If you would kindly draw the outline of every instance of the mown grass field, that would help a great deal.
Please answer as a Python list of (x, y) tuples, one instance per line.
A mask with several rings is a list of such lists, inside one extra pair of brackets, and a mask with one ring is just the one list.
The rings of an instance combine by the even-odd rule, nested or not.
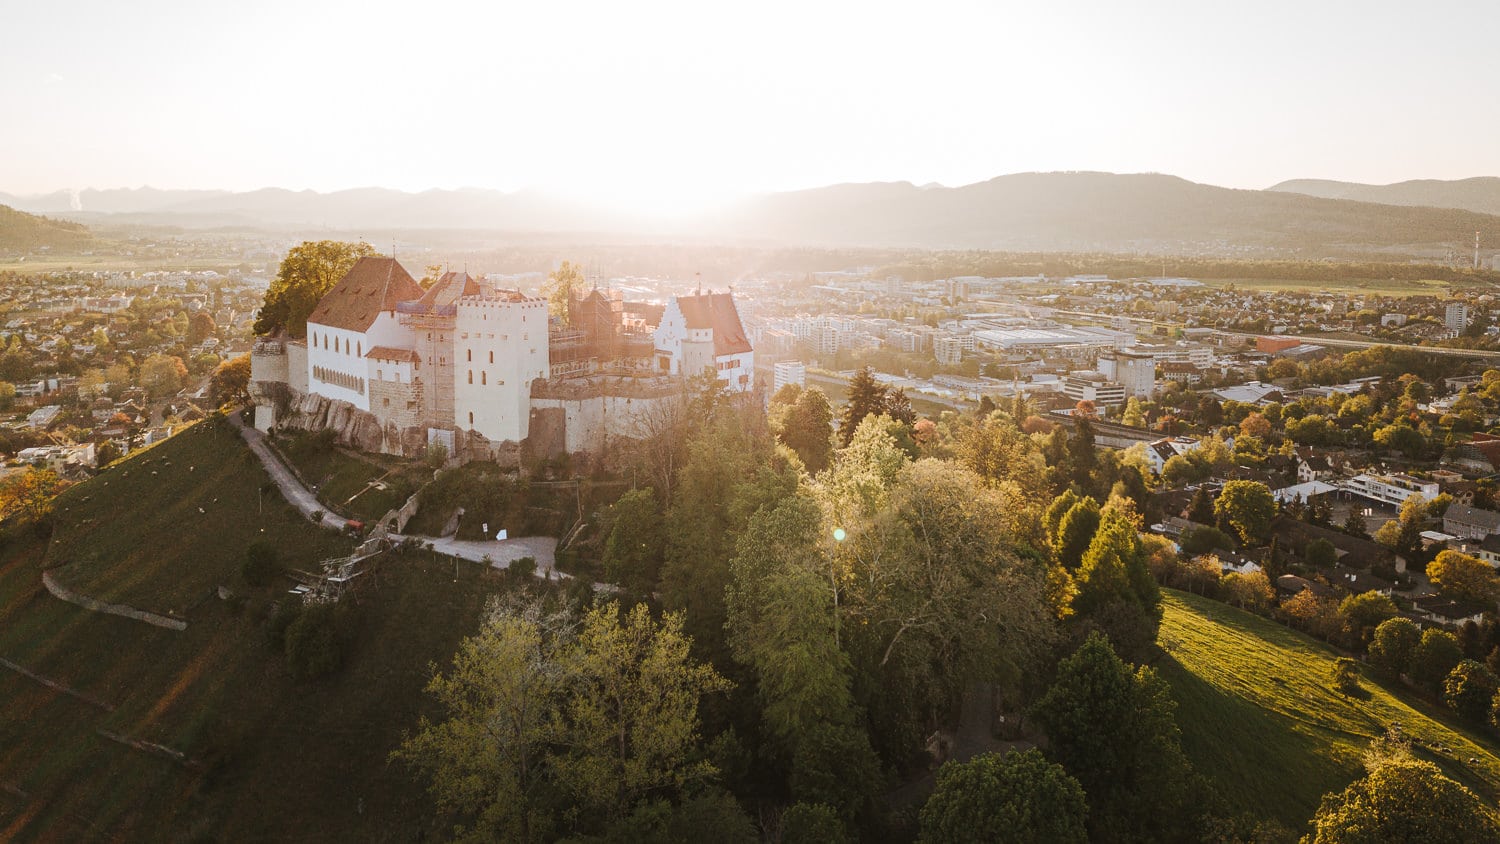
[(1450, 775), (1493, 802), (1500, 793), (1500, 743), (1486, 731), (1403, 689), (1385, 686), (1366, 670), (1362, 682), (1366, 697), (1344, 697), (1328, 681), (1339, 654), (1321, 643), (1271, 621), (1212, 600), (1165, 589), (1165, 613), (1159, 640), (1169, 653), (1157, 666), (1174, 690), (1184, 747), (1199, 771), (1208, 776), (1232, 809), (1275, 818), (1293, 830), (1303, 830), (1326, 792), (1342, 788), (1362, 774), (1361, 757), (1371, 740), (1399, 722), (1418, 755), (1436, 762)]
[[(171, 460), (152, 477), (157, 495), (134, 482), (102, 483), (112, 472), (74, 488), (70, 500), (89, 498), (98, 515), (74, 521), (69, 543), (142, 551), (98, 557), (90, 567), (90, 584), (119, 584), (124, 597), (187, 595), (179, 581), (227, 583), (243, 595), (243, 601), (202, 600), (186, 613), (188, 628), (181, 633), (87, 611), (51, 597), (40, 585), (48, 544), (27, 528), (0, 535), (0, 656), (105, 705), (93, 705), (0, 667), (0, 841), (172, 840), (410, 840), (440, 834), (421, 784), (387, 756), (431, 705), (423, 691), (431, 663), (446, 664), (461, 638), (476, 631), (486, 598), (509, 587), (502, 572), (417, 552), (379, 556), (351, 598), (343, 665), (334, 675), (310, 683), (293, 680), (281, 655), (266, 646), (267, 620), (291, 582), (251, 589), (237, 575), (242, 541), (266, 528), (291, 560), (316, 558), (339, 538), (318, 533), (302, 519), (287, 522), (272, 506), (289, 509), (274, 491), (258, 517), (260, 472), (241, 443), (207, 428), (200, 441), (176, 438), (142, 455)], [(196, 521), (196, 504), (177, 520), (144, 515), (177, 495), (216, 497), (234, 520)], [(194, 760), (190, 767), (106, 739), (100, 730), (172, 747)], [(229, 579), (203, 576), (201, 555), (214, 544), (235, 545)]]
[(55, 510), (55, 528), (45, 562), (62, 585), (97, 599), (189, 618), (194, 607), (212, 598), (218, 586), (238, 583), (247, 545), (262, 539), (276, 545), (286, 566), (313, 571), (320, 560), (349, 553), (352, 542), (318, 529), (285, 502), (262, 467), (226, 420), (208, 420), (117, 463), (87, 483), (70, 488), (58, 500)]

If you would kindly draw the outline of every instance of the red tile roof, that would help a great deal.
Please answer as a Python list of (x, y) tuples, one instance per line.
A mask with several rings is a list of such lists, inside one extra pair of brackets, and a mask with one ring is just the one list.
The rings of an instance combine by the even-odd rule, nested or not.
[(368, 358), (395, 361), (402, 361), (414, 363), (420, 363), (420, 358), (414, 350), (383, 346), (377, 346), (370, 349), (366, 356)]
[(398, 303), (423, 297), (424, 291), (396, 260), (383, 257), (365, 257), (359, 259), (344, 277), (321, 299), (308, 318), (308, 323), (359, 332), (368, 330), (381, 311), (394, 311)]
[(689, 330), (712, 329), (716, 356), (738, 354), (753, 351), (742, 325), (731, 292), (700, 294), (676, 297)]

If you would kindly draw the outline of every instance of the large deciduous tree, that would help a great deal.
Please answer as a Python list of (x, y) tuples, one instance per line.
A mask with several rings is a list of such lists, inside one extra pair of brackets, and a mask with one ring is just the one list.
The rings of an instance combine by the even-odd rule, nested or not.
[(1152, 669), (1144, 667), (1132, 672), (1101, 635), (1094, 634), (1073, 654), (1059, 664), (1056, 681), (1035, 707), (1036, 716), (1047, 733), (1052, 755), (1082, 785), (1089, 801), (1088, 830), (1091, 841), (1152, 841), (1184, 838), (1191, 811), (1189, 801), (1191, 767), (1180, 746), (1180, 734), (1174, 720), (1176, 705), (1165, 682)]
[(1247, 544), (1263, 544), (1272, 519), (1276, 512), (1275, 502), (1268, 487), (1261, 482), (1242, 480), (1231, 480), (1225, 484), (1215, 503), (1215, 513), (1229, 527), (1235, 531), (1241, 541)]
[(281, 263), (276, 276), (268, 289), (254, 326), (255, 333), (263, 336), (280, 330), (295, 338), (306, 337), (306, 320), (319, 301), (350, 269), (359, 258), (374, 256), (378, 253), (368, 244), (326, 240), (304, 242), (291, 249)]
[(920, 812), (922, 842), (992, 844), (1040, 842), (1087, 842), (1087, 801), (1081, 785), (1060, 766), (1050, 762), (1036, 749), (1005, 753), (985, 753), (967, 762), (949, 762), (939, 770), (934, 791)]
[(1457, 600), (1479, 603), (1491, 609), (1500, 590), (1500, 577), (1492, 567), (1475, 557), (1451, 550), (1443, 550), (1427, 566), (1426, 573), (1428, 578), (1444, 595)]
[(210, 395), (215, 404), (219, 406), (245, 403), (249, 398), (249, 387), (251, 375), (251, 361), (249, 353), (221, 362), (215, 369), (210, 380)]
[(1340, 792), (1327, 794), (1312, 821), (1313, 835), (1302, 840), (1317, 844), (1374, 844), (1378, 842), (1422, 842), (1426, 844), (1455, 844), (1500, 840), (1500, 828), (1482, 800), (1465, 787), (1443, 775), (1433, 763), (1415, 759), (1404, 745), (1384, 742), (1366, 757), (1367, 774)]
[(573, 325), (572, 304), (575, 297), (584, 294), (585, 278), (580, 265), (564, 260), (558, 268), (549, 273), (543, 291), (548, 303), (549, 314), (558, 318), (564, 325)]
[(717, 771), (693, 752), (698, 740), (698, 708), (702, 696), (727, 690), (728, 681), (690, 657), (679, 616), (669, 614), (657, 623), (643, 604), (623, 613), (614, 602), (598, 605), (579, 619), (565, 613), (546, 613), (539, 602), (494, 604), (478, 634), (462, 642), (450, 673), (435, 675), (428, 688), (446, 711), (444, 721), (424, 721), (394, 755), (431, 775), (433, 793), (441, 807), (463, 816), (462, 839), (530, 841), (555, 838), (561, 832), (593, 833), (623, 822), (649, 801), (679, 799), (694, 786), (712, 779)]

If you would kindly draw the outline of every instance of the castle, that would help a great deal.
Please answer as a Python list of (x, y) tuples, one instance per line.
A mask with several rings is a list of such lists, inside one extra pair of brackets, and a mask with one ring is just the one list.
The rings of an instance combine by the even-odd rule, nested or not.
[(654, 408), (680, 395), (683, 378), (709, 369), (732, 391), (752, 391), (754, 355), (731, 293), (703, 293), (674, 297), (665, 307), (623, 301), (617, 292), (595, 290), (574, 297), (570, 305), (571, 327), (549, 317), (547, 302), (460, 272), (447, 272), (425, 291), (392, 257), (362, 257), (316, 305), (307, 319), (306, 338), (268, 337), (258, 341), (252, 353), (252, 390), (257, 428), (334, 429), (342, 441), (365, 450), (413, 456), (438, 443), (454, 456), (514, 461), (523, 445), (541, 454), (603, 450), (611, 438), (645, 436), (644, 424)]

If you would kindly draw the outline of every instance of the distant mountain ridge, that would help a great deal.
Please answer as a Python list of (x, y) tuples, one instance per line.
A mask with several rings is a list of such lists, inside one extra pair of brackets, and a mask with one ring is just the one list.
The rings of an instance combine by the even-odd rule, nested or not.
[(59, 252), (74, 252), (94, 246), (97, 239), (87, 227), (76, 223), (52, 219), (19, 211), (4, 205), (0, 205), (0, 251), (36, 252), (42, 250), (51, 250)]
[(1461, 209), (1485, 214), (1500, 215), (1500, 177), (1475, 177), (1458, 180), (1413, 180), (1384, 185), (1377, 185), (1317, 179), (1300, 179), (1281, 182), (1267, 190), (1297, 193), (1310, 196), (1394, 205)]
[[(1379, 204), (1344, 196), (1315, 196), (1280, 186), (1271, 190), (1237, 190), (1196, 183), (1170, 175), (1055, 172), (1014, 174), (959, 187), (899, 182), (846, 184), (754, 196), (675, 222), (604, 211), (530, 191), (510, 193), (481, 189), (435, 190), (415, 193), (372, 187), (324, 193), (270, 188), (250, 192), (130, 190), (61, 192), (38, 197), (0, 197), (25, 210), (61, 214), (80, 221), (161, 223), (191, 227), (245, 226), (300, 230), (327, 229), (363, 234), (393, 229), (463, 229), (543, 233), (620, 233), (795, 245), (1300, 257), (1442, 257), (1464, 247), (1478, 230), (1486, 242), (1500, 244), (1500, 192), (1491, 211), (1407, 203)], [(1306, 183), (1313, 190), (1340, 183)]]

